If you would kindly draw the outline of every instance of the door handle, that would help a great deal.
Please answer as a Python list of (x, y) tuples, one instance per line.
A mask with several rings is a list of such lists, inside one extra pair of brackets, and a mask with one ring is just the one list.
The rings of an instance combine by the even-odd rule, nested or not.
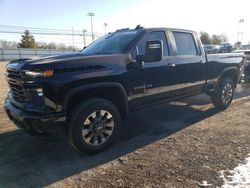
[(175, 67), (177, 65), (170, 63), (168, 63), (167, 66), (171, 67)]

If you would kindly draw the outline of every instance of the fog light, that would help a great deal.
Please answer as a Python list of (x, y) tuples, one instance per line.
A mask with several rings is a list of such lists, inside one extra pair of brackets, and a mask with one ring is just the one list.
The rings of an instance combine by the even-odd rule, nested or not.
[(42, 97), (43, 95), (43, 89), (42, 88), (38, 88), (37, 91), (38, 96)]

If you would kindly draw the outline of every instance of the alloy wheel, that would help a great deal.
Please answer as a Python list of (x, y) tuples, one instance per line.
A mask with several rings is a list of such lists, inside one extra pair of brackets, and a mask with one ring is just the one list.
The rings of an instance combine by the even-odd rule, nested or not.
[(114, 130), (114, 120), (112, 114), (105, 110), (99, 110), (90, 114), (84, 121), (82, 129), (82, 136), (85, 142), (88, 144), (96, 146), (103, 144), (109, 139), (112, 134)]
[(233, 95), (233, 86), (229, 83), (228, 83), (223, 87), (222, 94), (222, 101), (224, 105), (226, 105), (230, 103), (232, 99)]

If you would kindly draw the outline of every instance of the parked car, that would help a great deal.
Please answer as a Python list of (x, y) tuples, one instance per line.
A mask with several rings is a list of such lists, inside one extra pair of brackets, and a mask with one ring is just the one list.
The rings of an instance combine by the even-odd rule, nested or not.
[(205, 44), (204, 46), (203, 44), (204, 51), (208, 54), (214, 54), (219, 52), (218, 46), (216, 45), (209, 44)]
[(221, 43), (219, 46), (219, 51), (218, 49), (219, 53), (228, 53), (233, 51), (233, 45), (230, 44), (230, 43), (224, 42), (226, 43)]
[(9, 62), (6, 67), (6, 77), (10, 90), (4, 104), (5, 111), (10, 119), (18, 126), (24, 129), (29, 133), (35, 135), (43, 135), (48, 133), (56, 124), (61, 123), (65, 128), (66, 135), (73, 148), (80, 152), (90, 152), (95, 153), (107, 149), (117, 138), (121, 129), (122, 121), (126, 119), (128, 113), (136, 109), (160, 102), (169, 102), (205, 92), (210, 96), (214, 106), (220, 109), (225, 109), (230, 105), (233, 99), (235, 87), (240, 80), (244, 70), (244, 58), (242, 53), (205, 55), (201, 42), (196, 32), (180, 29), (158, 28), (146, 28), (138, 27), (134, 29), (122, 29), (108, 34), (94, 42), (78, 53), (37, 59), (21, 59)]

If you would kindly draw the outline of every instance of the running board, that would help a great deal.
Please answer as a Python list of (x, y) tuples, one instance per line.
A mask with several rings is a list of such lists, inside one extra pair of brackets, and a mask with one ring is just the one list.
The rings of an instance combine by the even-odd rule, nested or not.
[(209, 95), (214, 92), (215, 92), (215, 89), (213, 85), (211, 84), (210, 84), (206, 86), (204, 90), (204, 92), (208, 95)]

